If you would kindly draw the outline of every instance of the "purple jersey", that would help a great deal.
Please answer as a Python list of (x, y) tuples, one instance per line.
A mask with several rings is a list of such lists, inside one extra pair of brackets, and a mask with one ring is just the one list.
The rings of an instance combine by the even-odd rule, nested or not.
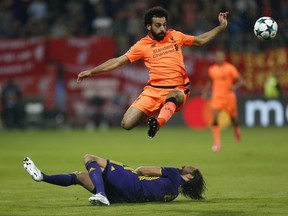
[(134, 169), (122, 164), (114, 161), (108, 161), (107, 165), (103, 173), (103, 177), (105, 186), (105, 190), (107, 197), (111, 203), (130, 202), (140, 202), (153, 201), (166, 202), (174, 200), (179, 194), (178, 188), (184, 184), (184, 181), (179, 173), (178, 168), (162, 167), (161, 169), (162, 173), (161, 177), (154, 177), (138, 176), (134, 170)]

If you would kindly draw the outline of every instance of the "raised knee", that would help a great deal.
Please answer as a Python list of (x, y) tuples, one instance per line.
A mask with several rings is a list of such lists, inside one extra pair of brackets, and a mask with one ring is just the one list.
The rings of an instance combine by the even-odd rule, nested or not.
[(177, 99), (176, 97), (170, 97), (166, 99), (165, 102), (165, 103), (170, 102), (174, 103), (176, 106), (177, 108), (178, 104)]
[(81, 178), (81, 176), (85, 174), (84, 173), (83, 171), (74, 171), (76, 172), (72, 172), (76, 175), (77, 179)]
[(84, 179), (87, 179), (87, 174), (88, 176), (87, 172), (81, 171), (74, 171), (76, 172), (72, 172), (76, 175), (77, 180), (77, 184), (84, 184), (82, 183), (86, 180)]
[(130, 130), (134, 127), (130, 127), (132, 126), (130, 125), (124, 120), (122, 120), (121, 123), (121, 127), (126, 130)]
[(90, 161), (93, 160), (91, 155), (89, 154), (85, 154), (83, 158), (83, 160), (85, 164)]

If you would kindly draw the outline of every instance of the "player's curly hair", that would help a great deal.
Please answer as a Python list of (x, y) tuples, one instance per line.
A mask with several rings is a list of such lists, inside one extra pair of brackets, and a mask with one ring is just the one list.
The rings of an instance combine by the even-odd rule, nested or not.
[(184, 183), (183, 187), (182, 185), (182, 190), (181, 194), (185, 196), (185, 197), (189, 197), (192, 199), (201, 200), (199, 199), (204, 199), (204, 193), (206, 189), (206, 185), (203, 177), (201, 173), (198, 169), (196, 169), (191, 173), (194, 177), (194, 178)]
[(154, 7), (149, 9), (145, 12), (143, 20), (144, 20), (144, 26), (146, 27), (147, 25), (151, 25), (152, 23), (152, 18), (155, 17), (161, 18), (164, 17), (166, 18), (166, 21), (168, 21), (168, 12), (163, 8), (159, 6)]

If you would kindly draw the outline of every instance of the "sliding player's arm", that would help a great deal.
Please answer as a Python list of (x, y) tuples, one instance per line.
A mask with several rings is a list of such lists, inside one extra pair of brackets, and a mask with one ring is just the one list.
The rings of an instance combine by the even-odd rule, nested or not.
[(140, 167), (135, 170), (138, 175), (141, 176), (150, 176), (157, 177), (162, 175), (162, 171), (161, 173), (162, 168), (160, 167)]

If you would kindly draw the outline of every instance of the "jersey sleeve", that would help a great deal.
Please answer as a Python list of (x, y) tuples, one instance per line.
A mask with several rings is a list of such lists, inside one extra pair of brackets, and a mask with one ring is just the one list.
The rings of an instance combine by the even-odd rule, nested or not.
[(162, 175), (160, 176), (165, 177), (170, 177), (168, 178), (172, 177), (173, 179), (173, 176), (179, 176), (179, 172), (178, 169), (174, 168), (166, 167), (161, 167), (161, 173)]
[(181, 32), (177, 31), (176, 31), (179, 37), (180, 37), (183, 44), (183, 46), (192, 46), (195, 40), (195, 36), (185, 34)]
[(128, 58), (130, 62), (134, 62), (138, 60), (143, 59), (143, 54), (142, 45), (138, 42), (132, 46), (125, 54)]
[(207, 72), (208, 76), (208, 78), (212, 79), (212, 76), (214, 65), (210, 65), (208, 68)]
[(183, 180), (180, 174), (178, 169), (177, 168), (167, 167), (162, 167), (162, 177), (169, 179), (169, 180), (174, 183), (173, 184), (177, 185), (181, 185), (183, 182)]
[(239, 73), (237, 69), (234, 65), (230, 64), (230, 70), (233, 77), (234, 78), (238, 78), (239, 77)]

